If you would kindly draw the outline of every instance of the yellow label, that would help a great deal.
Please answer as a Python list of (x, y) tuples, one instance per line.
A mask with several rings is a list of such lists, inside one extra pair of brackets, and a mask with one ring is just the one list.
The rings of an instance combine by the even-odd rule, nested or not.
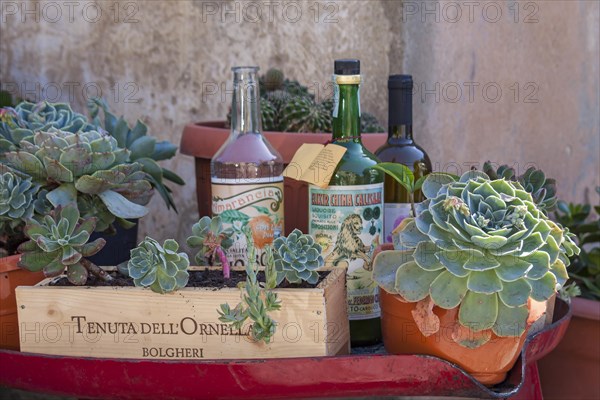
[(292, 160), (283, 173), (284, 176), (292, 179), (304, 181), (322, 187), (327, 187), (336, 168), (346, 151), (345, 147), (333, 144), (329, 144), (325, 146), (321, 144), (303, 144), (297, 151)]
[(220, 215), (223, 222), (224, 228), (233, 240), (233, 244), (230, 248), (225, 250), (230, 265), (243, 266), (247, 265), (248, 250), (247, 241), (244, 232), (246, 227), (250, 228), (256, 251), (257, 262), (262, 266), (266, 265), (265, 246), (272, 244), (274, 239), (282, 234), (284, 227), (283, 185), (283, 177), (261, 179), (262, 182), (254, 184), (239, 184), (239, 180), (231, 179), (213, 179), (212, 188), (212, 211), (214, 216)]

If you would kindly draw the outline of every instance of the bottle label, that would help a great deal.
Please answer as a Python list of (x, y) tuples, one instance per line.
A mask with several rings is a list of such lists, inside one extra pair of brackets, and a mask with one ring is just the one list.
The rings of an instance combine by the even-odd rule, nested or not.
[(411, 207), (410, 203), (385, 203), (384, 208), (384, 235), (386, 243), (392, 243), (392, 232), (403, 220), (411, 215)]
[(244, 232), (246, 227), (250, 228), (255, 247), (258, 265), (265, 266), (266, 262), (265, 246), (272, 244), (274, 239), (280, 236), (283, 231), (284, 223), (283, 184), (283, 177), (254, 180), (255, 184), (241, 184), (239, 179), (212, 179), (212, 212), (214, 216), (220, 215), (223, 223), (224, 228), (233, 240), (233, 245), (225, 251), (230, 265), (245, 266), (247, 262), (248, 253), (246, 236)]
[(372, 254), (381, 241), (383, 222), (383, 182), (378, 184), (347, 186), (330, 186), (324, 189), (313, 185), (309, 186), (309, 232), (323, 248), (323, 256), (326, 268), (348, 266), (347, 280), (348, 306), (349, 319), (356, 320), (376, 318), (380, 316), (377, 285), (371, 278), (372, 262)]

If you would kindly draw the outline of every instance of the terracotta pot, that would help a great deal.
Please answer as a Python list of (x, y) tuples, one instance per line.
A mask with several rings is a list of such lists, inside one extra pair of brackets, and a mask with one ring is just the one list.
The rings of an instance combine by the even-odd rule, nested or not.
[(17, 308), (15, 296), (15, 288), (18, 286), (33, 286), (45, 278), (42, 272), (33, 273), (18, 267), (17, 264), (21, 255), (14, 255), (0, 259), (0, 348), (14, 350), (19, 350), (19, 335), (17, 315)]
[[(184, 129), (180, 147), (181, 153), (195, 157), (196, 183), (196, 189), (199, 213), (200, 216), (211, 215), (210, 160), (229, 136), (230, 130), (224, 127), (224, 121), (187, 124)], [(308, 187), (306, 183), (287, 178), (285, 178), (284, 185), (285, 211), (285, 231), (287, 236), (295, 227), (308, 233)], [(265, 137), (279, 152), (282, 156), (286, 165), (291, 161), (298, 148), (304, 143), (325, 143), (331, 139), (331, 133), (298, 133), (276, 132), (264, 132)], [(363, 145), (373, 152), (386, 142), (387, 133), (362, 134)]]
[(600, 399), (600, 302), (581, 298), (573, 298), (572, 303), (573, 316), (567, 331), (563, 339), (554, 351), (538, 362), (544, 399)]
[[(469, 349), (459, 345), (452, 338), (452, 333), (457, 324), (458, 308), (447, 310), (435, 306), (432, 311), (440, 318), (440, 328), (438, 332), (427, 337), (422, 334), (418, 328), (411, 313), (415, 308), (417, 303), (407, 303), (400, 296), (391, 294), (380, 288), (380, 299), (383, 340), (387, 351), (394, 354), (420, 354), (436, 356), (456, 364), (472, 375), (476, 379), (485, 385), (491, 386), (502, 382), (518, 358), (527, 334), (520, 337), (499, 337), (492, 333), (491, 341), (475, 349)], [(545, 310), (545, 303), (537, 303), (530, 313), (528, 327), (542, 315)]]

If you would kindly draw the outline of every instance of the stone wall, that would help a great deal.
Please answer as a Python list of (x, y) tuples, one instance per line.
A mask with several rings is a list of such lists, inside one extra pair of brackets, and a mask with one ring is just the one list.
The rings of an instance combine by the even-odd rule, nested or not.
[[(184, 124), (194, 121), (224, 119), (230, 100), (231, 66), (257, 64), (265, 71), (272, 65), (283, 69), (287, 75), (311, 86), (319, 98), (323, 96), (336, 57), (359, 57), (366, 80), (361, 95), (364, 109), (387, 121), (387, 76), (391, 73), (413, 73), (417, 87), (414, 106), (416, 138), (427, 150), (439, 170), (465, 169), (486, 159), (524, 166), (532, 162), (560, 180), (560, 193), (568, 200), (583, 200), (584, 191), (599, 185), (599, 65), (598, 59), (599, 3), (590, 1), (518, 2), (519, 14), (505, 2), (476, 2), (478, 6), (455, 2), (393, 1), (252, 2), (124, 1), (111, 2), (43, 2), (1, 1), (0, 76), (2, 87), (27, 98), (71, 101), (83, 112), (86, 98), (101, 92), (117, 113), (131, 120), (141, 117), (150, 125), (152, 135), (178, 143)], [(182, 176), (188, 184), (174, 190), (180, 217), (166, 209), (158, 196), (151, 202), (152, 213), (141, 222), (141, 235), (150, 234), (160, 240), (173, 236), (183, 242), (193, 221), (197, 220), (193, 159), (180, 155), (164, 164)]]

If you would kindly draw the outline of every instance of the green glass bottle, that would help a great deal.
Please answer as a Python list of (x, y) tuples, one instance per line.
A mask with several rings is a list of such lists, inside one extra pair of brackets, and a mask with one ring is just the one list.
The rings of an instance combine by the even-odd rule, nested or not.
[(360, 133), (360, 60), (335, 60), (334, 78), (333, 143), (345, 147), (347, 151), (334, 171), (328, 187), (323, 189), (313, 185), (309, 186), (309, 232), (322, 246), (326, 267), (347, 267), (348, 309), (352, 346), (364, 346), (378, 343), (381, 339), (380, 314), (377, 285), (371, 280), (372, 258), (373, 251), (382, 241), (383, 217), (383, 173), (372, 168), (379, 160), (362, 145)]

